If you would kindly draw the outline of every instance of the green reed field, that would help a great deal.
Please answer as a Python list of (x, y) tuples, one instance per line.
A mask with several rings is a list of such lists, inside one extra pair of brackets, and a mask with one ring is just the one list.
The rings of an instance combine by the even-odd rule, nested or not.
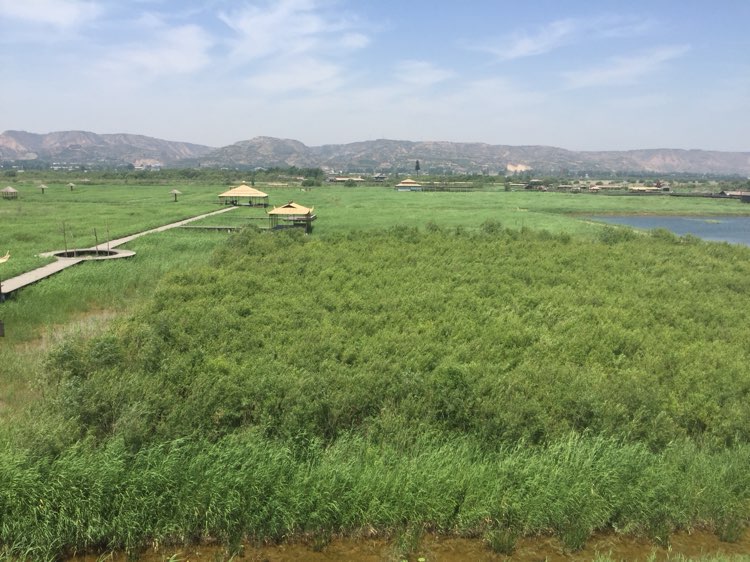
[[(322, 543), (333, 534), (378, 533), (406, 546), (427, 531), (483, 538), (492, 550), (510, 553), (518, 537), (552, 533), (574, 551), (595, 531), (635, 534), (666, 545), (675, 529), (710, 529), (727, 541), (739, 539), (750, 520), (750, 350), (750, 249), (677, 237), (661, 231), (645, 235), (579, 220), (577, 216), (613, 212), (741, 213), (744, 207), (733, 201), (527, 193), (399, 193), (382, 188), (267, 189), (275, 205), (293, 199), (317, 209), (314, 235), (246, 229), (235, 234), (179, 229), (132, 242), (136, 258), (78, 265), (0, 304), (8, 335), (1, 343), (0, 556), (48, 561), (71, 552), (125, 550), (135, 556), (144, 546), (218, 540), (234, 552), (244, 540), (275, 541), (307, 537)], [(203, 188), (173, 204), (167, 190), (138, 187), (140, 205), (125, 203), (129, 187), (92, 187), (88, 214), (41, 196), (1, 204), (0, 239), (15, 254), (60, 248), (56, 226), (62, 219), (83, 233), (99, 224), (93, 209), (108, 209), (113, 237), (217, 208), (217, 188)], [(13, 213), (36, 217), (41, 237), (16, 252), (17, 233), (36, 231)], [(239, 209), (227, 214), (236, 225), (262, 215), (259, 210)]]

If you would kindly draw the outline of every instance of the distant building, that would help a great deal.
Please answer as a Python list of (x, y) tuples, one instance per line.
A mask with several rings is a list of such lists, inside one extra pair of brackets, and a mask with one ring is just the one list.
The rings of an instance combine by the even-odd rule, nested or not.
[(741, 199), (744, 197), (750, 197), (750, 192), (744, 191), (730, 191), (724, 190), (719, 193), (719, 195), (727, 197)]
[(422, 191), (422, 185), (410, 178), (406, 178), (396, 185), (395, 188), (399, 191)]
[(653, 193), (662, 191), (660, 187), (652, 186), (630, 186), (628, 189), (629, 192), (642, 193)]
[(547, 187), (545, 186), (543, 181), (538, 179), (532, 179), (526, 184), (524, 189), (528, 190), (543, 191), (547, 191)]
[(337, 177), (328, 178), (328, 181), (334, 183), (345, 183), (351, 181), (351, 182), (360, 183), (367, 181), (360, 176), (355, 177), (351, 177), (335, 176)]

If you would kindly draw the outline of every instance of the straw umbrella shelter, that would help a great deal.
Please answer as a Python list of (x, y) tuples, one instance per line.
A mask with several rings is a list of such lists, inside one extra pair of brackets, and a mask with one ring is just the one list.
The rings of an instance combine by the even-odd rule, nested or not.
[(39, 186), (40, 190), (41, 188), (42, 194), (45, 194), (46, 190), (48, 187), (48, 186), (44, 184), (40, 184)]
[(76, 186), (74, 183), (70, 182), (68, 185), (70, 191), (73, 191)]
[(183, 193), (176, 189), (174, 189), (169, 192), (174, 196), (174, 201), (177, 202), (177, 196), (182, 194)]
[(395, 188), (401, 191), (417, 190), (421, 190), (422, 187), (423, 186), (416, 181), (410, 178), (406, 178), (396, 185)]
[(3, 199), (17, 199), (18, 195), (18, 191), (12, 187), (8, 186), (1, 190), (0, 189), (0, 193), (2, 194)]
[(244, 183), (231, 189), (219, 195), (220, 202), (226, 205), (239, 205), (241, 200), (247, 199), (247, 205), (252, 206), (257, 206), (268, 207), (268, 194), (248, 185)]
[(313, 214), (314, 208), (308, 208), (291, 201), (289, 203), (275, 208), (268, 212), (271, 228), (278, 228), (281, 221), (286, 222), (288, 226), (304, 226), (308, 234), (312, 229), (312, 223), (317, 217)]

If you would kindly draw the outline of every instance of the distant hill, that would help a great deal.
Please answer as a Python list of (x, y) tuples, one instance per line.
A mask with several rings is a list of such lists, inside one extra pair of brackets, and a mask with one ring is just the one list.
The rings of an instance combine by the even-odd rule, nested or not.
[(55, 161), (93, 166), (158, 165), (169, 167), (273, 167), (277, 166), (320, 167), (333, 171), (378, 172), (411, 172), (419, 159), (422, 172), (441, 173), (505, 173), (509, 171), (529, 171), (535, 174), (570, 172), (600, 172), (674, 174), (678, 173), (750, 176), (750, 152), (727, 152), (696, 150), (660, 149), (621, 151), (573, 151), (547, 146), (518, 146), (436, 141), (418, 142), (385, 139), (310, 147), (296, 140), (267, 137), (257, 137), (219, 148), (128, 134), (98, 134), (82, 131), (68, 131), (40, 134), (18, 131), (6, 131), (0, 135), (0, 160), (34, 160)]
[(40, 160), (89, 165), (114, 166), (143, 163), (170, 166), (183, 159), (200, 157), (210, 152), (213, 148), (194, 144), (162, 140), (145, 136), (128, 134), (98, 134), (82, 131), (66, 131), (43, 134), (37, 134), (21, 131), (5, 131), (0, 136), (0, 160)]
[(477, 172), (504, 173), (508, 171), (531, 171), (535, 173), (559, 173), (564, 171), (658, 173), (726, 174), (750, 175), (750, 152), (726, 152), (695, 150), (661, 149), (623, 151), (578, 152), (547, 146), (517, 146), (474, 143), (397, 141), (385, 139), (344, 144), (309, 147), (295, 140), (257, 137), (215, 150), (197, 160), (203, 166), (278, 166), (323, 167), (331, 170), (376, 172), (399, 171), (411, 171), (419, 159), (422, 171), (438, 173), (470, 173)]

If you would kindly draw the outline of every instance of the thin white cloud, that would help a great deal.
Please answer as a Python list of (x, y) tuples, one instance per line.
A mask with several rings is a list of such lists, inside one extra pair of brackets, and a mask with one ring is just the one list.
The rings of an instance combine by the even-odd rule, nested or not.
[(0, 19), (6, 19), (27, 24), (45, 26), (60, 29), (68, 29), (78, 27), (97, 19), (103, 12), (102, 6), (97, 2), (89, 0), (0, 0)]
[(337, 65), (325, 61), (307, 57), (285, 61), (277, 67), (276, 65), (255, 74), (247, 82), (249, 90), (265, 94), (284, 94), (298, 92), (308, 92), (323, 93), (335, 90), (342, 85), (342, 69)]
[(339, 43), (344, 48), (353, 50), (358, 49), (364, 48), (370, 44), (370, 38), (362, 33), (347, 33), (343, 35)]
[(221, 39), (229, 56), (220, 63), (233, 68), (234, 73), (241, 74), (247, 87), (259, 93), (286, 95), (321, 93), (329, 94), (336, 91), (351, 79), (352, 71), (348, 66), (350, 55), (369, 45), (370, 39), (358, 21), (340, 9), (340, 4), (326, 0), (267, 0), (263, 3), (243, 4), (218, 14), (219, 18), (231, 31)]
[(613, 57), (606, 64), (575, 71), (565, 72), (563, 76), (566, 87), (570, 89), (604, 86), (615, 86), (632, 84), (662, 68), (665, 63), (680, 57), (690, 50), (688, 45), (678, 45), (655, 48), (637, 55)]
[(348, 51), (362, 48), (369, 43), (368, 37), (358, 29), (355, 21), (325, 9), (328, 4), (315, 0), (275, 0), (263, 6), (247, 5), (233, 11), (220, 13), (219, 17), (236, 35), (231, 41), (231, 51), (234, 59), (240, 62), (252, 61), (265, 57), (299, 55), (342, 55), (341, 50)]
[(195, 72), (207, 66), (211, 62), (209, 51), (213, 44), (211, 37), (201, 28), (195, 25), (188, 25), (169, 27), (149, 18), (141, 21), (151, 28), (148, 39), (136, 45), (128, 45), (120, 47), (108, 54), (98, 65), (99, 69), (115, 75), (141, 76), (145, 74), (151, 76), (182, 74)]
[(444, 81), (454, 76), (454, 72), (443, 69), (432, 63), (425, 61), (411, 60), (398, 63), (396, 70), (396, 74), (399, 80), (404, 83), (423, 87), (433, 85)]
[(665, 107), (670, 103), (671, 97), (663, 93), (647, 93), (649, 94), (636, 95), (624, 97), (614, 97), (604, 100), (603, 105), (611, 110), (624, 111), (637, 111)]
[(566, 18), (547, 23), (532, 31), (518, 32), (502, 38), (473, 45), (473, 49), (489, 53), (501, 60), (510, 60), (545, 54), (568, 45), (596, 38), (630, 37), (642, 34), (654, 25), (650, 20), (608, 16), (585, 18)]
[(566, 19), (547, 24), (535, 33), (514, 35), (509, 41), (490, 51), (496, 54), (499, 58), (508, 60), (543, 54), (560, 47), (571, 40), (580, 26), (573, 20)]

